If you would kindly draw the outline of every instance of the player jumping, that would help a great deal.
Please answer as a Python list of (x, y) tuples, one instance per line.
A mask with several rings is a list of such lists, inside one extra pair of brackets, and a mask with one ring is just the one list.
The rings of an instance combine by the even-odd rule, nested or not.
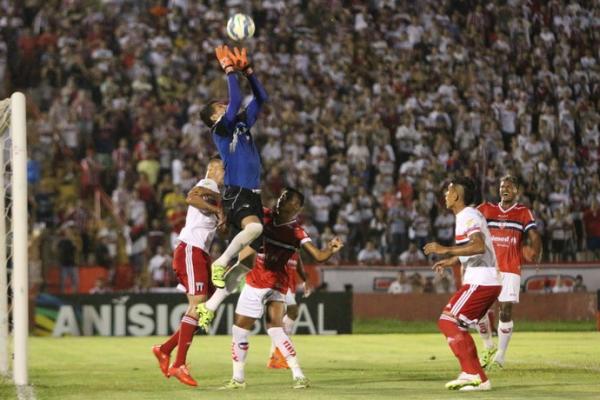
[[(185, 364), (187, 353), (197, 327), (198, 315), (196, 308), (201, 301), (205, 301), (207, 297), (214, 289), (209, 277), (210, 271), (210, 259), (209, 252), (219, 221), (222, 217), (221, 208), (217, 205), (220, 200), (220, 187), (223, 183), (224, 170), (222, 161), (218, 158), (212, 158), (208, 164), (206, 177), (198, 182), (188, 195), (186, 201), (189, 206), (187, 212), (185, 224), (178, 237), (180, 242), (174, 252), (173, 267), (179, 282), (178, 288), (186, 292), (189, 305), (181, 321), (179, 329), (163, 344), (153, 346), (152, 351), (158, 360), (161, 371), (167, 377), (174, 376), (183, 383), (192, 386), (198, 386)], [(169, 367), (171, 352), (178, 346), (176, 361)]]
[(452, 297), (444, 309), (438, 322), (439, 329), (446, 336), (448, 344), (462, 366), (458, 378), (447, 383), (446, 388), (453, 390), (470, 391), (491, 389), (491, 384), (479, 362), (475, 344), (468, 330), (469, 326), (478, 322), (500, 294), (501, 288), (492, 241), (484, 216), (471, 205), (475, 192), (474, 183), (467, 177), (454, 178), (449, 184), (445, 194), (446, 207), (456, 215), (455, 234), (456, 246), (443, 246), (434, 242), (425, 245), (424, 250), (426, 255), (433, 254), (448, 255), (452, 257), (438, 262), (433, 267), (438, 273), (442, 273), (444, 268), (450, 268), (459, 263), (465, 268), (463, 285)]
[(308, 387), (308, 381), (300, 368), (292, 341), (283, 329), (283, 318), (285, 310), (285, 297), (289, 284), (289, 277), (285, 267), (289, 260), (301, 247), (319, 262), (325, 261), (342, 248), (342, 242), (337, 238), (332, 239), (323, 251), (317, 248), (295, 218), (303, 206), (304, 196), (294, 189), (286, 188), (280, 196), (274, 211), (264, 209), (264, 245), (256, 260), (256, 264), (246, 277), (246, 283), (237, 302), (234, 325), (232, 329), (233, 340), (232, 344), (233, 376), (223, 389), (238, 389), (246, 387), (244, 366), (249, 346), (248, 338), (255, 321), (262, 317), (266, 303), (267, 319), (267, 332), (275, 345), (281, 352), (292, 372), (294, 381), (293, 388), (299, 389)]
[[(492, 335), (490, 320), (487, 315), (479, 321), (478, 328), (486, 349), (483, 353), (481, 363), (484, 368), (491, 369), (495, 366), (503, 367), (505, 354), (513, 331), (512, 310), (513, 303), (519, 303), (521, 263), (521, 252), (527, 262), (539, 262), (541, 255), (542, 245), (533, 214), (527, 207), (516, 202), (519, 190), (517, 178), (508, 174), (500, 180), (499, 193), (501, 200), (499, 204), (484, 203), (477, 208), (485, 217), (491, 234), (502, 283), (502, 290), (498, 298), (500, 305), (500, 321), (498, 325), (498, 349), (494, 346)], [(522, 247), (524, 234), (526, 234), (531, 246)]]
[[(241, 250), (260, 236), (263, 230), (262, 220), (262, 206), (260, 194), (260, 186), (261, 164), (258, 150), (251, 134), (250, 129), (255, 123), (262, 106), (267, 99), (267, 94), (255, 75), (248, 61), (246, 49), (240, 50), (236, 48), (232, 51), (225, 45), (216, 48), (216, 56), (221, 66), (227, 75), (229, 102), (211, 101), (201, 112), (201, 118), (211, 129), (213, 139), (223, 160), (225, 168), (223, 203), (224, 212), (230, 229), (230, 243), (223, 253), (212, 265), (212, 283), (221, 290), (225, 286), (224, 275), (229, 262), (237, 256)], [(237, 70), (241, 71), (249, 81), (254, 96), (244, 111), (238, 113), (242, 103), (242, 96), (235, 72)], [(229, 293), (217, 290), (216, 295), (224, 299)]]

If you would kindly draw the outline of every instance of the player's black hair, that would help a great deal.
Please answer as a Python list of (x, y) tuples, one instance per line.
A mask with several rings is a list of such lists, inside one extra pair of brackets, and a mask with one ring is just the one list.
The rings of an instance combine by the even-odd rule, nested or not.
[(203, 122), (210, 128), (212, 128), (214, 124), (214, 122), (211, 118), (214, 112), (214, 106), (221, 102), (218, 100), (211, 100), (208, 104), (204, 106), (200, 112), (200, 117)]
[(504, 181), (508, 181), (510, 182), (517, 187), (521, 186), (520, 185), (520, 182), (518, 178), (516, 176), (509, 174), (505, 174), (500, 180), (500, 182)]
[(463, 189), (464, 196), (463, 200), (465, 205), (469, 205), (474, 203), (476, 195), (477, 195), (476, 186), (473, 180), (467, 177), (463, 176), (458, 176), (454, 178), (449, 182), (456, 186), (461, 186)]
[(284, 191), (288, 192), (289, 193), (294, 197), (296, 197), (299, 201), (301, 206), (305, 205), (304, 204), (304, 196), (301, 192), (296, 189), (289, 187), (285, 187)]

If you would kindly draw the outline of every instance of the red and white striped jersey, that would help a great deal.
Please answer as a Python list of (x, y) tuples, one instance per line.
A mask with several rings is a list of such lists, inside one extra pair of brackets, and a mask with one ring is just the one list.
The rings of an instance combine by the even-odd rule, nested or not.
[(479, 211), (472, 207), (466, 207), (456, 215), (455, 234), (455, 242), (457, 246), (468, 242), (471, 235), (478, 233), (484, 236), (485, 249), (485, 253), (468, 256), (460, 256), (459, 258), (461, 263), (465, 269), (463, 280), (464, 284), (472, 284), (486, 286), (500, 285), (499, 277), (496, 266), (496, 260), (491, 235), (488, 229), (485, 218)]
[(517, 203), (505, 210), (498, 204), (494, 204), (487, 202), (478, 206), (479, 211), (484, 215), (491, 233), (499, 269), (503, 272), (507, 272), (516, 274), (520, 274), (521, 264), (521, 254), (523, 234), (529, 230), (536, 228), (535, 218), (530, 210), (522, 204)]

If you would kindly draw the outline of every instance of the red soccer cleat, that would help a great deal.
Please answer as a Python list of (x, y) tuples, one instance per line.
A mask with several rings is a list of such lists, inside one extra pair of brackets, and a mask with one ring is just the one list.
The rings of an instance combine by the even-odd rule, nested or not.
[(158, 361), (159, 365), (161, 371), (165, 377), (169, 378), (169, 374), (168, 372), (170, 360), (170, 355), (163, 353), (160, 348), (162, 346), (158, 345), (154, 345), (152, 348), (152, 351), (156, 357)]
[(182, 365), (178, 367), (170, 367), (168, 371), (169, 376), (173, 376), (183, 383), (190, 386), (196, 386), (198, 385), (195, 379), (191, 376), (189, 371), (186, 365)]
[(287, 363), (285, 358), (278, 348), (276, 348), (274, 352), (272, 354), (267, 364), (267, 368), (274, 369), (288, 369), (289, 367)]

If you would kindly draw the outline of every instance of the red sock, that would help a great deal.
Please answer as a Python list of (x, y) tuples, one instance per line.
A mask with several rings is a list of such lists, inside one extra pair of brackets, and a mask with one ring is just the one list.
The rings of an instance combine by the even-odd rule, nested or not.
[(447, 338), (449, 346), (459, 361), (462, 371), (471, 374), (479, 374), (483, 383), (488, 379), (480, 364), (477, 356), (477, 352), (474, 341), (466, 330), (462, 330), (450, 316), (438, 319), (438, 326), (440, 330)]
[(161, 353), (162, 352), (170, 355), (173, 350), (177, 345), (179, 340), (180, 332), (179, 328), (173, 334), (165, 343), (160, 346)]
[(470, 369), (480, 376), (482, 382), (489, 380), (480, 364), (475, 343), (472, 337), (468, 331), (461, 331), (463, 336), (463, 340), (465, 345), (465, 352), (468, 354), (467, 359), (470, 364)]
[(198, 320), (188, 315), (184, 315), (181, 321), (180, 328), (180, 332), (178, 344), (177, 354), (175, 362), (173, 363), (173, 367), (178, 367), (185, 364), (187, 352), (192, 342), (194, 334), (198, 326)]

